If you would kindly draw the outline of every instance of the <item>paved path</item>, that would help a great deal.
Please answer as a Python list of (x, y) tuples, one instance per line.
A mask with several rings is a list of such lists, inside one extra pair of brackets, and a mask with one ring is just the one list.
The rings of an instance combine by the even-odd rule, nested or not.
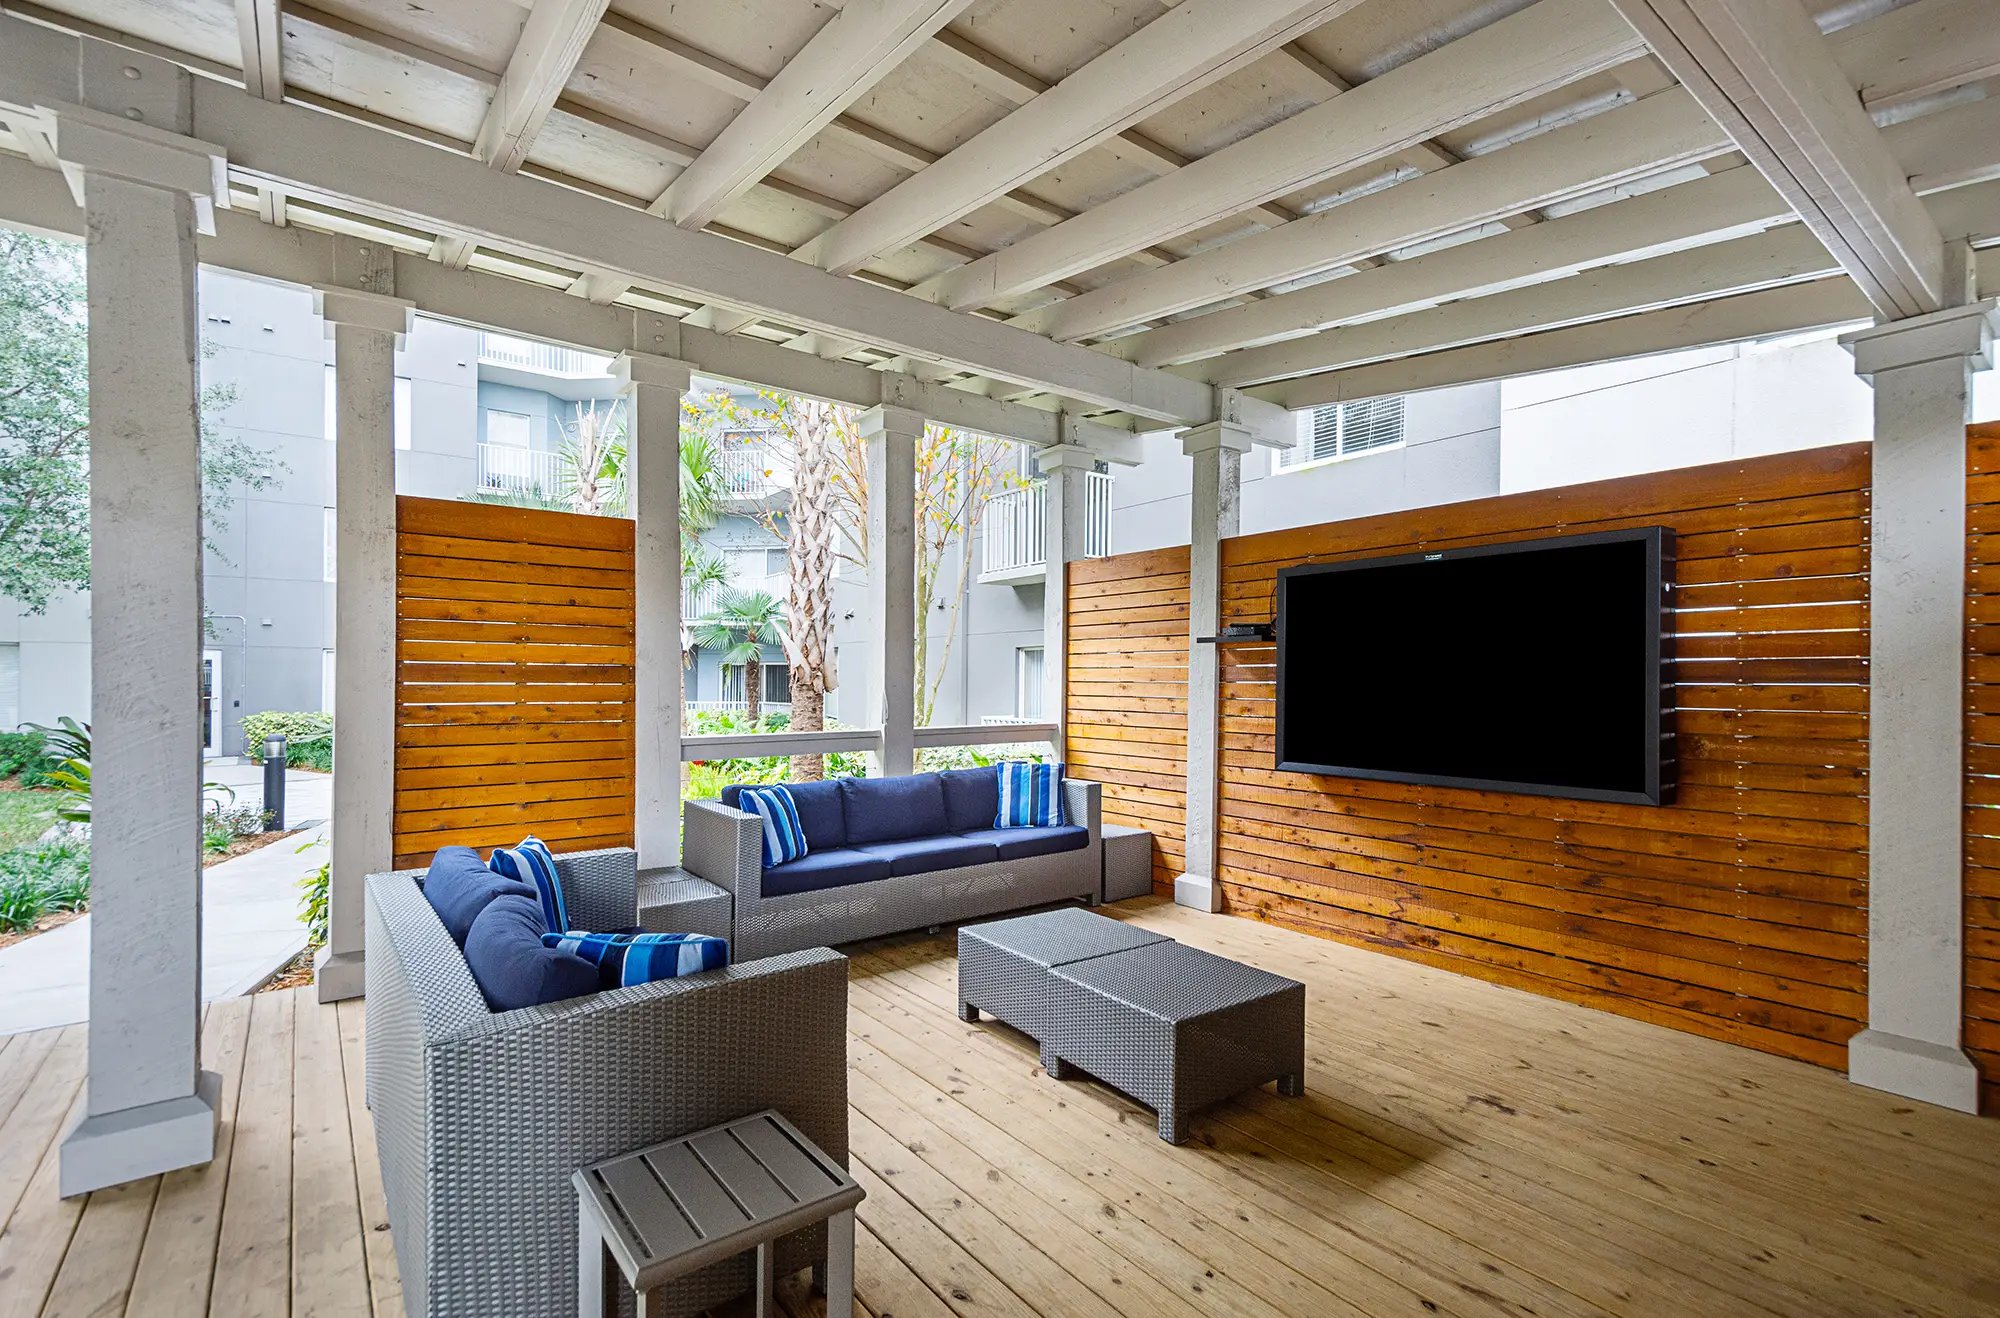
[[(331, 776), (294, 771), (287, 775), (287, 824), (312, 824), (308, 830), (204, 871), (202, 984), (204, 1000), (242, 995), (262, 982), (304, 948), (305, 932), (298, 919), (298, 880), (326, 858), (323, 846), (300, 854), (296, 848), (309, 839), (325, 839), (331, 810)], [(85, 1021), (88, 1017), (88, 953), (91, 921), (88, 915), (70, 924), (0, 950), (0, 1035)], [(206, 778), (235, 789), (237, 804), (262, 804), (262, 768), (246, 765), (210, 765)]]

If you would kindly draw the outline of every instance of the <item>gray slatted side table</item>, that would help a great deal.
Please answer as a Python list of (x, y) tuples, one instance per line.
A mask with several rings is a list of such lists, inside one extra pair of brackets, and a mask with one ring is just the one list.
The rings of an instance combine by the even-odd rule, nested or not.
[(773, 1246), (782, 1236), (824, 1220), (828, 1223), (827, 1304), (828, 1318), (852, 1318), (854, 1208), (866, 1194), (850, 1175), (775, 1111), (766, 1111), (578, 1170), (572, 1178), (579, 1197), (579, 1318), (609, 1318), (616, 1310), (605, 1264), (608, 1259), (637, 1293), (637, 1318), (649, 1318), (653, 1288), (754, 1247), (757, 1253), (756, 1314), (761, 1318), (774, 1314)]
[(1102, 848), (1102, 901), (1111, 902), (1150, 895), (1152, 891), (1152, 836), (1149, 831), (1105, 823), (1101, 828)]
[(644, 871), (638, 877), (639, 925), (650, 932), (700, 934), (733, 940), (733, 897), (728, 890), (677, 868)]

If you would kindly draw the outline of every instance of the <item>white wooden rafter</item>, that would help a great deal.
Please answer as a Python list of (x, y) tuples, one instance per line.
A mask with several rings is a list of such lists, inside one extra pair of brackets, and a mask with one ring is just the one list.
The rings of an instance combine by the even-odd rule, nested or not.
[(1942, 240), (1807, 9), (1796, 0), (1612, 0), (1672, 73), (1688, 88), (1842, 264), (1881, 316), (1892, 319), (1934, 311), (1945, 305)]
[(282, 32), (279, 0), (236, 0), (235, 9), (242, 54), (242, 72), (245, 89), (252, 94), (274, 102), (283, 101), (285, 93), (282, 65)]
[(558, 100), (608, 4), (608, 0), (535, 0), (473, 144), (476, 154), (494, 168), (510, 172), (518, 169), (526, 158), (545, 119)]

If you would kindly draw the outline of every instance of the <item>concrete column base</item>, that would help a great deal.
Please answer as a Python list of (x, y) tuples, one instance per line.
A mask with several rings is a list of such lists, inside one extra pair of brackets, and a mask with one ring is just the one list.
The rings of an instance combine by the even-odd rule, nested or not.
[(1175, 880), (1174, 901), (1178, 905), (1211, 913), (1218, 913), (1221, 909), (1221, 889), (1212, 877), (1193, 874), (1181, 874)]
[(317, 999), (322, 1004), (365, 996), (365, 951), (334, 953), (330, 947), (322, 947), (316, 955), (314, 964)]
[(65, 1199), (139, 1179), (210, 1162), (214, 1157), (218, 1125), (221, 1079), (217, 1072), (199, 1071), (194, 1094), (114, 1112), (83, 1117), (65, 1138), (60, 1152), (59, 1195)]
[(1854, 1083), (1966, 1113), (1977, 1114), (1979, 1102), (1979, 1075), (1972, 1061), (1959, 1048), (1870, 1028), (1854, 1036), (1849, 1043), (1849, 1079)]

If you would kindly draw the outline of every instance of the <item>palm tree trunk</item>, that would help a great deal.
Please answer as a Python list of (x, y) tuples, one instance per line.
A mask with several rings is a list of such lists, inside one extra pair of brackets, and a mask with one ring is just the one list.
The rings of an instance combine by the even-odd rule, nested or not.
[[(819, 730), (823, 725), (824, 695), (812, 682), (801, 685), (795, 681), (792, 691), (792, 729), (797, 730)], [(825, 771), (825, 756), (820, 754), (802, 754), (791, 757), (790, 779), (795, 782), (811, 782), (823, 780)]]
[(745, 659), (744, 676), (746, 691), (746, 718), (754, 730), (761, 718), (762, 710), (762, 663), (759, 657), (752, 655)]

